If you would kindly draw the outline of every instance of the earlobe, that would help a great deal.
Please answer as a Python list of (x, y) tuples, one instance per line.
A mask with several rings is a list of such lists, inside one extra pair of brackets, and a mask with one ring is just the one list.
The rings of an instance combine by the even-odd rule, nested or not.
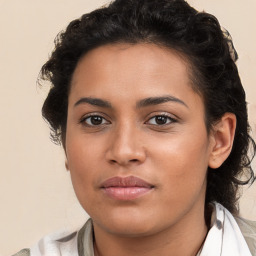
[(67, 158), (65, 161), (65, 167), (68, 172), (69, 170), (69, 168)]
[(228, 157), (232, 149), (235, 134), (236, 124), (236, 116), (232, 113), (226, 113), (222, 116), (221, 120), (217, 122), (214, 126), (212, 130), (213, 144), (212, 146), (208, 164), (210, 168), (214, 169), (219, 168)]

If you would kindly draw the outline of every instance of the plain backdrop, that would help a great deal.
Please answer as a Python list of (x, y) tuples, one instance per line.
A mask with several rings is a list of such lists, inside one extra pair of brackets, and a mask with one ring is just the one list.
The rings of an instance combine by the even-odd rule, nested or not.
[[(62, 148), (53, 144), (49, 138), (49, 129), (41, 117), (41, 105), (47, 93), (47, 86), (41, 88), (36, 85), (38, 74), (42, 65), (47, 59), (53, 48), (53, 41), (58, 32), (66, 27), (71, 20), (108, 2), (103, 0), (0, 0), (0, 145), (0, 255), (9, 255), (25, 247), (29, 247), (43, 236), (59, 229), (70, 229), (80, 227), (88, 217), (80, 206), (75, 197), (70, 180), (69, 173), (65, 170), (64, 161), (64, 156)], [(242, 81), (246, 91), (251, 125), (254, 131), (256, 123), (256, 52), (255, 48), (256, 34), (256, 20), (255, 16), (256, 0), (192, 0), (187, 1), (200, 10), (205, 10), (217, 16), (222, 26), (228, 29), (232, 36), (240, 58), (238, 64)], [(256, 221), (256, 184), (246, 189), (240, 203), (242, 216)]]

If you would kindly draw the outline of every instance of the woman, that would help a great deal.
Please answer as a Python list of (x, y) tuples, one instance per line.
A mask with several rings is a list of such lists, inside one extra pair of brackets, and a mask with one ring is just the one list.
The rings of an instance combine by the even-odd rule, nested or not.
[[(33, 248), (22, 251), (16, 255), (94, 255), (98, 256), (133, 255), (224, 255), (256, 255), (255, 223), (238, 218), (237, 202), (239, 185), (253, 182), (254, 176), (250, 166), (249, 145), (255, 150), (255, 145), (249, 134), (245, 96), (235, 63), (237, 56), (228, 33), (222, 30), (216, 18), (206, 13), (199, 13), (182, 0), (116, 0), (108, 6), (97, 10), (71, 22), (64, 33), (59, 35), (54, 52), (42, 69), (42, 78), (50, 81), (53, 85), (43, 106), (43, 115), (52, 127), (52, 139), (63, 144), (66, 155), (66, 167), (70, 171), (73, 185), (79, 202), (91, 218), (82, 229), (71, 234), (56, 234), (45, 237)], [(246, 182), (239, 179), (244, 173), (249, 177)]]

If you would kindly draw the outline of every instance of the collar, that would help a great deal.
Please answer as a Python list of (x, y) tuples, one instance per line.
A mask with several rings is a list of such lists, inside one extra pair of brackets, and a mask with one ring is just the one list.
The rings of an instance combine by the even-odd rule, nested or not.
[(197, 256), (231, 256), (229, 255), (236, 256), (252, 256), (249, 249), (247, 244), (237, 223), (231, 213), (225, 208), (220, 204), (214, 201), (213, 206), (213, 210), (211, 218), (211, 226), (203, 246), (201, 250)]

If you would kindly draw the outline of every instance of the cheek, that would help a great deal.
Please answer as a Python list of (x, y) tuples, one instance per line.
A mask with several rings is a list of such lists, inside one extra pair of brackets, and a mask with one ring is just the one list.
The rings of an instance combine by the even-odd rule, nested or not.
[(80, 172), (84, 173), (84, 169), (90, 169), (92, 164), (93, 165), (97, 166), (97, 162), (96, 158), (99, 158), (101, 154), (102, 148), (101, 149), (102, 144), (96, 143), (98, 141), (94, 139), (91, 139), (95, 137), (96, 136), (89, 136), (84, 133), (80, 130), (79, 130), (75, 127), (74, 129), (71, 124), (68, 130), (67, 129), (66, 142), (66, 149), (67, 159), (69, 164), (70, 170), (71, 170), (78, 173)]
[(209, 155), (208, 150), (208, 142), (207, 135), (203, 130), (202, 133), (198, 132), (197, 133), (181, 134), (172, 135), (169, 139), (166, 139), (159, 143), (154, 143), (154, 147), (152, 147), (151, 156), (151, 160), (153, 164), (157, 170), (160, 178), (168, 180), (168, 184), (173, 187), (178, 188), (183, 188), (184, 190), (184, 185), (190, 187), (194, 188), (201, 185), (205, 182), (208, 165), (208, 159)]
[(204, 201), (206, 185), (207, 161), (204, 159), (206, 150), (206, 145), (203, 143), (192, 143), (192, 145), (188, 145), (188, 141), (182, 141), (170, 140), (170, 146), (161, 147), (159, 146), (155, 148), (153, 153), (155, 156), (152, 161), (154, 161), (153, 165), (157, 171), (157, 177), (160, 182), (159, 189), (162, 193), (161, 204), (165, 207), (169, 207), (168, 213), (173, 212), (173, 208), (174, 206), (177, 212), (183, 212), (188, 209), (200, 198)]
[(94, 161), (95, 158), (99, 153), (96, 147), (92, 145), (89, 145), (82, 139), (78, 140), (73, 140), (72, 143), (67, 144), (67, 159), (69, 163), (70, 169), (75, 169), (78, 171), (85, 167), (89, 164), (93, 164), (95, 160)]
[(73, 136), (72, 140), (68, 139), (66, 145), (66, 150), (68, 165), (70, 172), (73, 185), (75, 191), (79, 200), (83, 194), (91, 193), (93, 187), (95, 183), (95, 175), (99, 168), (97, 159), (95, 159), (99, 152), (95, 147), (85, 144), (84, 140), (80, 138), (74, 138)]

